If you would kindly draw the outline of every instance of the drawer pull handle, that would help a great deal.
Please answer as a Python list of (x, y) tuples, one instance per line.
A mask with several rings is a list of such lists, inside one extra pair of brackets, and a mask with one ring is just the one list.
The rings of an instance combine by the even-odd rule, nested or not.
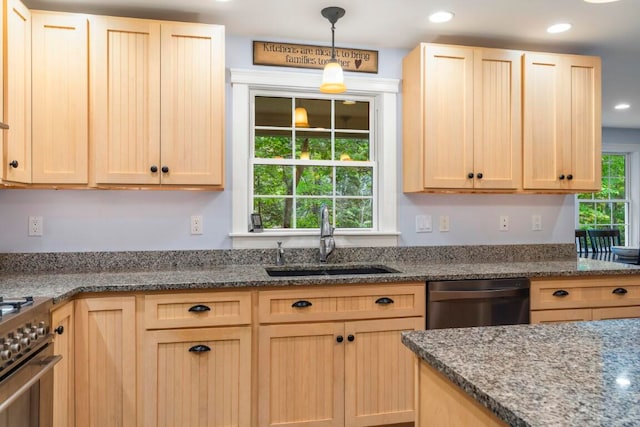
[(344, 339), (342, 335), (338, 335), (336, 338), (336, 340), (338, 343), (342, 343)]
[(202, 312), (211, 311), (211, 308), (205, 305), (199, 304), (193, 306), (188, 309), (189, 312), (194, 312), (198, 313)]
[(622, 295), (626, 294), (628, 291), (624, 288), (617, 288), (612, 291), (613, 294)]
[(292, 307), (295, 308), (304, 308), (312, 306), (312, 303), (308, 301), (304, 300), (299, 300), (292, 304)]
[(559, 290), (555, 291), (552, 295), (556, 297), (561, 297), (568, 296), (569, 294), (569, 292), (561, 289), (562, 290)]
[(209, 346), (200, 344), (201, 345), (195, 345), (188, 349), (189, 352), (200, 353), (207, 352), (211, 351), (211, 348)]
[(377, 304), (385, 305), (388, 304), (393, 304), (394, 302), (394, 300), (390, 298), (386, 297), (380, 297), (382, 298), (378, 298), (375, 302)]

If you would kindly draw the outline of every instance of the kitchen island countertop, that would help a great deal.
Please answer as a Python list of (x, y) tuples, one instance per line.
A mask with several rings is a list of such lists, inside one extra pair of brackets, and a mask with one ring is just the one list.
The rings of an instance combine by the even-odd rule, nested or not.
[[(204, 289), (326, 285), (369, 283), (390, 283), (423, 282), (434, 280), (448, 280), (525, 277), (561, 277), (607, 275), (640, 275), (640, 266), (578, 258), (574, 260), (486, 263), (473, 262), (467, 263), (388, 262), (380, 263), (399, 272), (390, 274), (293, 277), (269, 277), (265, 270), (266, 265), (233, 265), (211, 266), (204, 268), (182, 268), (127, 271), (87, 272), (75, 273), (71, 272), (7, 273), (0, 273), (0, 287), (3, 295), (17, 296), (28, 295), (54, 297), (54, 303), (63, 301), (83, 292), (120, 292)], [(299, 267), (299, 265), (284, 265), (283, 269)], [(356, 262), (342, 265), (358, 265)]]
[(519, 325), (420, 331), (403, 333), (402, 342), (418, 355), (420, 359), (428, 364), (507, 424), (517, 426), (640, 426), (640, 319), (625, 319), (533, 325)]

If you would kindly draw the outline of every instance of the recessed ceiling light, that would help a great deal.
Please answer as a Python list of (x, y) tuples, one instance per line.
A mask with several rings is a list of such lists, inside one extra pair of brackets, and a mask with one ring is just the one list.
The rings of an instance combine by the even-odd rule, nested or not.
[(619, 110), (625, 110), (630, 108), (630, 104), (626, 103), (621, 103), (614, 106), (614, 109)]
[(584, 0), (585, 2), (592, 3), (608, 3), (617, 1), (619, 0)]
[(565, 32), (571, 29), (572, 25), (568, 23), (559, 23), (557, 24), (551, 25), (551, 26), (547, 28), (547, 32), (553, 34), (558, 33)]
[(451, 12), (447, 11), (441, 11), (431, 14), (429, 17), (430, 22), (435, 23), (442, 23), (450, 21), (453, 17), (455, 15)]

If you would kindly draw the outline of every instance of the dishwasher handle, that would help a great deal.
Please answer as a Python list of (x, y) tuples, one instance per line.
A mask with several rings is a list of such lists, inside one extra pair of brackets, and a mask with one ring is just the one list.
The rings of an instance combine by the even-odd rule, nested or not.
[(496, 298), (519, 297), (525, 297), (529, 296), (529, 288), (505, 288), (501, 289), (479, 290), (462, 290), (458, 291), (454, 290), (449, 291), (445, 290), (428, 290), (428, 299), (433, 302), (437, 301), (458, 300), (481, 299)]

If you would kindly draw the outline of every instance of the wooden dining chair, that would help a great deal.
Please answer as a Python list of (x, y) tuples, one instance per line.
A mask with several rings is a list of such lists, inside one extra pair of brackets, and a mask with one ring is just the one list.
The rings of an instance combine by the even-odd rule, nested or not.
[(588, 234), (591, 246), (593, 252), (611, 252), (611, 246), (615, 246), (620, 245), (620, 231), (616, 229), (606, 229), (604, 230), (588, 230)]
[(576, 229), (575, 232), (575, 240), (577, 251), (577, 252), (581, 254), (585, 254), (589, 252), (587, 242), (587, 231), (585, 230)]

